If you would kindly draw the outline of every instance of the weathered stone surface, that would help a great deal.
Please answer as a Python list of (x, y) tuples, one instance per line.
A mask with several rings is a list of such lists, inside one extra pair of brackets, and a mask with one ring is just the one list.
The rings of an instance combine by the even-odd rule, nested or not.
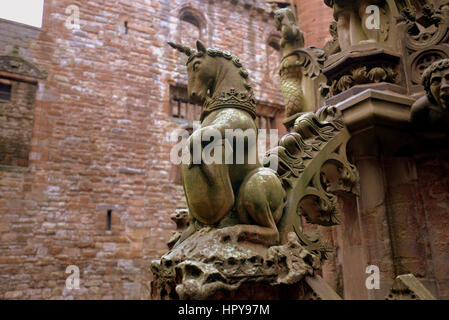
[(402, 274), (404, 275), (397, 276), (393, 283), (392, 289), (388, 295), (387, 294), (386, 300), (436, 300), (435, 298), (416, 277), (412, 274)]
[[(11, 101), (0, 100), (0, 165), (15, 167), (28, 167), (32, 142), (33, 128), (35, 113), (35, 108), (34, 104), (37, 87), (36, 83), (30, 83), (16, 79), (12, 80), (2, 80), (8, 83), (11, 89)], [(9, 167), (2, 167), (6, 170), (10, 171)]]
[(310, 46), (312, 45), (322, 49), (326, 42), (333, 38), (329, 32), (329, 26), (333, 20), (333, 13), (332, 9), (328, 8), (322, 0), (293, 0), (297, 11), (298, 24), (305, 35), (305, 45)]
[[(250, 296), (254, 289), (263, 286), (272, 293), (276, 292), (280, 286), (296, 285), (299, 289), (305, 276), (314, 276), (314, 271), (321, 267), (320, 257), (311, 253), (300, 244), (298, 237), (290, 232), (288, 242), (284, 245), (267, 248), (266, 246), (245, 242), (239, 242), (229, 234), (223, 233), (223, 230), (206, 227), (197, 232), (165, 255), (159, 260), (153, 261), (151, 268), (154, 275), (152, 286), (152, 299), (204, 299), (231, 298), (238, 295), (241, 299), (260, 299), (262, 295)], [(276, 293), (271, 297), (269, 292), (262, 296), (266, 298), (276, 298)], [(300, 298), (291, 296), (291, 299)]]
[(437, 153), (422, 154), (416, 157), (416, 162), (419, 185), (419, 193), (422, 200), (422, 215), (427, 227), (426, 231), (421, 231), (426, 241), (426, 256), (430, 258), (427, 264), (427, 277), (435, 280), (439, 285), (436, 293), (432, 292), (437, 298), (444, 299), (449, 299), (449, 256), (447, 249), (449, 246), (449, 234), (447, 230), (449, 223), (449, 152), (439, 152)]
[(182, 232), (189, 226), (190, 222), (189, 214), (188, 209), (177, 209), (170, 217), (176, 224), (176, 230), (171, 237), (167, 244), (169, 248), (170, 249), (171, 249), (181, 236)]

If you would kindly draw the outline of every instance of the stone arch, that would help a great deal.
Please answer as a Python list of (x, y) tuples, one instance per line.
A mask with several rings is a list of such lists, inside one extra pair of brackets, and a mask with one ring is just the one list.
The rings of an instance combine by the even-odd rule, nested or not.
[(196, 27), (198, 30), (198, 38), (201, 39), (207, 34), (207, 22), (206, 18), (201, 11), (188, 4), (182, 7), (178, 12), (179, 26), (184, 22)]

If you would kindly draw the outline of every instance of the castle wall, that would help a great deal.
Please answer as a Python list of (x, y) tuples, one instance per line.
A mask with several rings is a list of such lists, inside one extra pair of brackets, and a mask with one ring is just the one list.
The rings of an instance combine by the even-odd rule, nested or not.
[(333, 21), (333, 13), (332, 9), (326, 6), (323, 0), (293, 0), (296, 7), (297, 13), (298, 24), (305, 35), (305, 46), (314, 46), (320, 48), (324, 47), (326, 42), (332, 39), (329, 30), (330, 23)]
[[(43, 298), (135, 299), (149, 297), (149, 263), (167, 251), (166, 244), (176, 226), (169, 218), (175, 209), (186, 207), (181, 185), (172, 179), (177, 168), (168, 160), (173, 143), (170, 138), (172, 132), (188, 123), (170, 116), (170, 85), (186, 85), (184, 58), (165, 43), (169, 40), (188, 41), (187, 34), (181, 26), (181, 15), (186, 12), (197, 15), (201, 37), (207, 46), (228, 49), (241, 58), (250, 73), (257, 101), (276, 110), (274, 121), (279, 124), (282, 117), (282, 104), (275, 62), (268, 67), (269, 55), (267, 40), (274, 31), (272, 18), (256, 2), (191, 0), (125, 1), (88, 1), (46, 0), (42, 30), (2, 20), (0, 24), (0, 47), (5, 55), (14, 45), (19, 45), (22, 56), (48, 71), (48, 79), (39, 81), (35, 100), (28, 166), (23, 167), (9, 166), (0, 168), (0, 298), (38, 299)], [(77, 265), (80, 271), (80, 290), (68, 290), (65, 286), (68, 265)], [(69, 29), (64, 26), (69, 18), (65, 8), (74, 3), (80, 10), (80, 29)], [(110, 230), (106, 229), (110, 215)]]

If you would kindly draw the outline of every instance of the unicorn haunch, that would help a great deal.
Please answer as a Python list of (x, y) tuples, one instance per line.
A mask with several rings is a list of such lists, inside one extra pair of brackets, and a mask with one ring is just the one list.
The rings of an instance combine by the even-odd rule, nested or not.
[[(181, 164), (181, 173), (185, 194), (192, 222), (179, 239), (175, 247), (196, 231), (202, 225), (218, 227), (223, 238), (233, 238), (272, 245), (279, 242), (279, 233), (276, 226), (283, 212), (286, 194), (275, 171), (264, 167), (257, 161), (253, 164), (248, 159), (248, 153), (257, 152), (257, 140), (245, 139), (245, 151), (243, 164), (239, 164), (234, 161), (230, 164), (215, 164)], [(197, 51), (171, 42), (170, 45), (187, 55), (188, 87), (188, 95), (191, 102), (203, 105), (201, 116), (201, 126), (189, 138), (188, 143), (192, 151), (194, 141), (201, 141), (201, 136), (211, 136), (218, 131), (224, 140), (229, 139), (225, 132), (229, 129), (253, 130), (257, 136), (256, 111), (252, 89), (248, 81), (248, 74), (237, 57), (218, 49), (206, 49), (201, 42), (197, 40)], [(226, 144), (233, 146), (233, 156), (237, 152), (234, 141), (222, 141), (223, 151)]]

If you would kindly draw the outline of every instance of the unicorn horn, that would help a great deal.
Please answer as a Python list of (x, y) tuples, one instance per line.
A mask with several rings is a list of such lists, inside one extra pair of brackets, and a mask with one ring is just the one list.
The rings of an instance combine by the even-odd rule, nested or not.
[(185, 54), (189, 57), (193, 54), (193, 50), (190, 48), (189, 47), (174, 43), (169, 41), (170, 42), (167, 42), (170, 46), (179, 51)]

